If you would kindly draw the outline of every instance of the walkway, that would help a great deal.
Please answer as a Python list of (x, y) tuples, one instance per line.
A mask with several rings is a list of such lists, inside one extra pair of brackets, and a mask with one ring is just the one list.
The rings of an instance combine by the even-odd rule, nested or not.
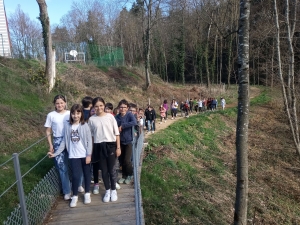
[(91, 198), (92, 202), (87, 205), (83, 204), (83, 194), (79, 194), (79, 199), (77, 205), (74, 209), (69, 207), (69, 201), (64, 201), (62, 195), (57, 201), (57, 203), (53, 210), (52, 209), (47, 219), (44, 223), (44, 225), (57, 225), (74, 224), (72, 225), (81, 224), (88, 225), (92, 224), (115, 225), (115, 224), (122, 225), (132, 225), (136, 224), (134, 194), (134, 188), (133, 184), (127, 185), (123, 184), (118, 192), (118, 201), (114, 202), (104, 203), (102, 200), (105, 192), (103, 182), (100, 186), (100, 195), (95, 195), (91, 194)]

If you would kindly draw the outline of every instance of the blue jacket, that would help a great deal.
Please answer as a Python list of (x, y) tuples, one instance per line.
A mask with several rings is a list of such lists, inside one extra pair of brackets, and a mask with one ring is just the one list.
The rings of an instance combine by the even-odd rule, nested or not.
[(118, 127), (122, 126), (122, 130), (120, 134), (120, 142), (125, 145), (131, 143), (133, 140), (133, 136), (132, 127), (137, 125), (137, 123), (136, 119), (132, 113), (128, 111), (123, 117), (119, 114), (115, 117), (117, 122)]

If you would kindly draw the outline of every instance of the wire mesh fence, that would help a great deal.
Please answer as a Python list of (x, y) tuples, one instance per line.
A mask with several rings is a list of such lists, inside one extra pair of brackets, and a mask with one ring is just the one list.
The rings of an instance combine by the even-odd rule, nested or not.
[[(30, 175), (27, 180), (23, 181), (22, 178), (28, 175), (34, 168), (39, 169), (40, 164), (47, 156), (43, 157), (40, 161), (36, 162), (27, 172), (21, 175), (20, 164), (18, 160), (19, 154), (15, 153), (12, 158), (15, 165), (15, 171), (19, 170), (19, 177), (16, 172), (16, 181), (0, 195), (0, 197), (10, 191), (15, 192), (18, 190), (14, 187), (17, 183), (18, 189), (19, 203), (13, 210), (3, 223), (5, 225), (17, 225), (24, 224), (37, 225), (42, 224), (47, 215), (56, 201), (57, 198), (60, 194), (61, 188), (60, 177), (55, 167), (52, 167), (48, 173), (41, 179), (27, 195), (24, 194), (23, 186), (23, 182), (29, 182), (33, 179)], [(142, 131), (135, 136), (133, 143), (133, 149), (134, 181), (136, 210), (136, 225), (143, 225), (144, 223), (140, 182), (140, 175), (142, 159), (142, 154), (144, 142), (144, 132)], [(0, 165), (5, 166), (11, 159)], [(34, 144), (30, 147), (36, 146)], [(31, 148), (27, 148), (26, 151), (30, 149)], [(22, 184), (20, 189), (20, 184)]]
[(124, 55), (123, 48), (119, 47), (109, 46), (101, 46), (92, 42), (73, 43), (71, 42), (62, 42), (54, 41), (55, 48), (56, 52), (56, 60), (61, 62), (66, 61), (65, 54), (70, 52), (72, 50), (83, 53), (84, 55), (84, 60), (66, 60), (69, 61), (83, 61), (87, 63), (92, 63), (100, 67), (103, 66), (123, 66), (125, 61)]
[(1, 173), (0, 176), (0, 224), (40, 224), (43, 219), (55, 201), (56, 197), (60, 192), (60, 180), (55, 168), (54, 169), (52, 160), (49, 160), (46, 154), (47, 150), (46, 137), (44, 137), (39, 140), (32, 144), (31, 144), (18, 153), (15, 153), (8, 159), (4, 157), (0, 160), (6, 161), (0, 164)]
[[(42, 224), (43, 220), (55, 202), (57, 197), (60, 193), (60, 186), (61, 188), (59, 176), (56, 169), (53, 167), (46, 175), (36, 186), (26, 197), (26, 200), (25, 200), (28, 218), (29, 224), (34, 225)], [(3, 224), (6, 225), (19, 225), (23, 223), (21, 212), (21, 206), (17, 206), (11, 214)]]

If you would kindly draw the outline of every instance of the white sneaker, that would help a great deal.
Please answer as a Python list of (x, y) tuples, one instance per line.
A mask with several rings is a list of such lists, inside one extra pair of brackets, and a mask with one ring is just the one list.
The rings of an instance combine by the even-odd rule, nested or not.
[(94, 185), (93, 194), (99, 194), (99, 185)]
[(151, 132), (154, 133), (154, 131)]
[(67, 194), (64, 195), (64, 200), (70, 200), (71, 198), (71, 193)]
[(73, 195), (72, 200), (70, 204), (70, 208), (71, 206), (72, 208), (77, 206), (78, 196), (74, 196)]
[(85, 193), (84, 196), (84, 204), (88, 204), (92, 202), (91, 201), (90, 193)]
[(112, 203), (113, 202), (117, 201), (118, 197), (117, 196), (117, 191), (116, 190), (112, 190), (110, 195), (111, 199)]
[(130, 184), (133, 178), (133, 176), (127, 176), (126, 181), (125, 179), (125, 184)]
[(110, 201), (111, 194), (109, 193), (111, 192), (110, 189), (108, 190), (106, 190), (105, 197), (104, 195), (103, 202), (105, 202), (106, 203)]
[(117, 182), (116, 184), (116, 188), (117, 190), (121, 189), (121, 187)]
[(78, 187), (78, 192), (82, 193), (83, 191), (84, 193), (84, 188), (81, 186)]

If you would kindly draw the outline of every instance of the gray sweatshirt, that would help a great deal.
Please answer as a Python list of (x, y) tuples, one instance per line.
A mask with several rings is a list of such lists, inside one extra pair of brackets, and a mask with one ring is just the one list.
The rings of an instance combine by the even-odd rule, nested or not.
[[(91, 156), (92, 152), (92, 144), (93, 146), (91, 132), (89, 127), (87, 123), (83, 124), (79, 124), (78, 131), (78, 132), (80, 136), (80, 140), (87, 151), (86, 156)], [(54, 154), (54, 156), (57, 156), (58, 155), (66, 148), (69, 153), (69, 149), (71, 133), (72, 125), (68, 123), (69, 124), (65, 124), (64, 132), (64, 136), (62, 141), (58, 149)]]

